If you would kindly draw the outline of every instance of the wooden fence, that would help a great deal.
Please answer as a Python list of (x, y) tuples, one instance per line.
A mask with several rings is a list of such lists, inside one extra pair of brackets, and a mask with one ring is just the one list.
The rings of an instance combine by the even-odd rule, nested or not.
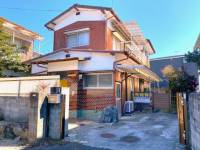
[(170, 111), (170, 94), (168, 93), (160, 93), (154, 92), (152, 95), (152, 97), (153, 101), (152, 101), (154, 109), (160, 109), (166, 111)]

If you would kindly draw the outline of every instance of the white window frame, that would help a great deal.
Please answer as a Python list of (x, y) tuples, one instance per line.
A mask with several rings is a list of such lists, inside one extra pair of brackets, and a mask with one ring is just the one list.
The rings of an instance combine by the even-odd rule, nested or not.
[[(90, 29), (88, 28), (82, 28), (84, 29), (80, 29), (71, 31), (67, 31), (64, 33), (66, 36), (66, 47), (69, 48), (79, 47), (84, 46), (88, 46), (90, 43)], [(89, 36), (88, 43), (86, 44), (79, 45), (79, 40), (78, 42), (79, 36), (78, 37), (79, 33), (81, 33), (82, 32), (88, 32), (89, 35), (87, 36)], [(68, 41), (67, 36), (71, 36), (69, 35), (76, 35), (76, 46), (70, 47), (69, 47), (67, 43), (68, 43), (67, 39)]]
[[(112, 49), (115, 51), (121, 51), (122, 49), (122, 42), (118, 37), (113, 34), (112, 41)], [(117, 44), (121, 44), (119, 45), (120, 47), (118, 50), (117, 45)], [(118, 42), (120, 43), (117, 43)]]
[[(85, 83), (83, 79), (83, 88), (86, 89), (113, 89), (114, 87), (113, 83), (114, 85), (113, 80), (113, 73), (109, 73), (111, 72), (107, 73), (89, 73), (84, 75), (96, 75), (97, 77), (97, 87), (87, 87), (86, 88)], [(99, 77), (98, 76), (103, 74), (111, 74), (112, 76), (112, 86), (108, 87), (100, 87), (99, 84)]]

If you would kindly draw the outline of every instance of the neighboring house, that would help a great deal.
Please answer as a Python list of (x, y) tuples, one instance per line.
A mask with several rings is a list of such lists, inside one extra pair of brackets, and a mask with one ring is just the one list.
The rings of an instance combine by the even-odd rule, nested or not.
[(170, 65), (174, 67), (176, 69), (181, 71), (182, 69), (186, 71), (189, 75), (194, 76), (195, 76), (197, 80), (199, 80), (199, 76), (198, 69), (197, 65), (194, 63), (188, 63), (186, 60), (184, 55), (174, 55), (176, 56), (171, 56), (158, 58), (152, 59), (150, 60), (150, 64), (152, 71), (154, 71), (162, 80), (158, 83), (154, 83), (152, 84), (152, 88), (157, 89), (161, 90), (160, 91), (168, 89), (168, 79), (163, 75), (162, 71), (166, 66)]
[(200, 33), (194, 47), (194, 50), (199, 49), (200, 49)]
[(11, 39), (13, 44), (15, 44), (17, 49), (20, 50), (20, 53), (22, 61), (26, 61), (33, 58), (34, 54), (33, 50), (34, 46), (34, 41), (37, 40), (42, 40), (42, 37), (38, 34), (23, 27), (8, 20), (2, 17), (0, 17), (0, 22), (2, 22), (4, 29), (4, 31), (11, 35)]
[(70, 86), (70, 110), (71, 116), (89, 118), (95, 117), (102, 111), (98, 111), (110, 105), (116, 105), (121, 116), (122, 110), (125, 101), (133, 99), (134, 93), (149, 91), (151, 81), (159, 81), (159, 77), (150, 70), (149, 60), (148, 56), (155, 53), (155, 51), (150, 41), (150, 40), (145, 39), (139, 28), (135, 22), (128, 23), (124, 24), (111, 8), (81, 5), (76, 4), (71, 7), (50, 21), (45, 25), (48, 29), (54, 32), (54, 50), (50, 53), (31, 60), (32, 68), (32, 75), (57, 74), (61, 75), (61, 78), (67, 80)]
[[(155, 58), (150, 60), (150, 64), (152, 71), (154, 71), (162, 80), (158, 83), (154, 83), (152, 84), (152, 88), (158, 89), (162, 91), (162, 90), (166, 91), (164, 90), (168, 89), (168, 81), (166, 77), (162, 74), (162, 69), (169, 65), (172, 65), (175, 69), (180, 70), (184, 69), (188, 74), (196, 77), (198, 84), (197, 91), (200, 91), (200, 72), (197, 65), (194, 63), (188, 63), (184, 55), (177, 55), (173, 56), (169, 56), (167, 57)], [(200, 49), (200, 35), (199, 35), (195, 44), (193, 50), (197, 50)]]

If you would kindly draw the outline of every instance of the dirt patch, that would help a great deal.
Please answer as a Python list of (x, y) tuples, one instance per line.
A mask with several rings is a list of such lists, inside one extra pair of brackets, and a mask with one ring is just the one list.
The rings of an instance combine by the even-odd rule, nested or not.
[(135, 136), (127, 135), (129, 136), (124, 136), (120, 138), (120, 141), (130, 143), (136, 142), (140, 141), (140, 138), (136, 136)]
[(113, 134), (111, 133), (103, 133), (102, 132), (101, 137), (110, 139), (111, 138), (117, 137)]

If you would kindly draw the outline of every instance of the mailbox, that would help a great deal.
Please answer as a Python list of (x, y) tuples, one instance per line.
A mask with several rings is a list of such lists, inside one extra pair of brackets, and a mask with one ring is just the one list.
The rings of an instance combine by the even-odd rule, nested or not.
[(49, 94), (48, 97), (48, 103), (54, 104), (58, 104), (61, 103), (62, 95), (60, 94)]

